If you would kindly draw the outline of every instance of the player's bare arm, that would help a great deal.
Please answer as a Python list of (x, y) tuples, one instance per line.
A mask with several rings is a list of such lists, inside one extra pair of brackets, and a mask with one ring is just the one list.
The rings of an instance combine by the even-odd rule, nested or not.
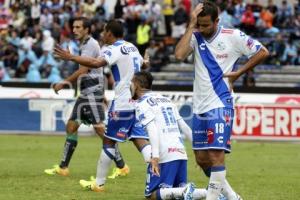
[(241, 76), (241, 75), (254, 68), (254, 67), (262, 62), (269, 56), (269, 52), (263, 45), (262, 48), (254, 55), (241, 67), (236, 71), (235, 72), (231, 72), (226, 74), (224, 74), (224, 78), (225, 77), (229, 78), (229, 82), (232, 90), (233, 83)]
[(85, 66), (89, 68), (97, 68), (105, 66), (108, 64), (105, 59), (99, 58), (86, 57), (73, 55), (71, 54), (67, 51), (58, 46), (56, 46), (54, 50), (54, 52), (55, 56), (61, 59), (65, 60), (69, 60), (77, 63), (81, 65)]
[(199, 13), (203, 10), (203, 4), (198, 4), (191, 14), (190, 21), (185, 33), (176, 46), (175, 51), (175, 56), (177, 60), (179, 60), (183, 61), (192, 51), (193, 50), (191, 46), (190, 48), (190, 43), (192, 36), (193, 32), (195, 29), (197, 25), (197, 17)]
[(76, 81), (77, 81), (78, 77), (83, 74), (86, 74), (88, 72), (88, 68), (83, 66), (80, 66), (78, 70), (77, 70), (71, 75), (64, 80), (56, 84), (55, 84), (53, 88), (56, 94), (58, 94), (58, 90), (59, 91), (66, 85), (70, 85), (70, 87), (72, 83)]

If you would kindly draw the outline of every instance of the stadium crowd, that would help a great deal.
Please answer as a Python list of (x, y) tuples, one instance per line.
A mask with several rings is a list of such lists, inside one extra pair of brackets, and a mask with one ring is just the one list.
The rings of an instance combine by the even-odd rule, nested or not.
[[(174, 52), (174, 48), (177, 41), (184, 33), (189, 19), (189, 14), (194, 3), (188, 0), (117, 0), (114, 9), (109, 9), (107, 5), (108, 0), (52, 0), (23, 0), (10, 1), (11, 5), (5, 6), (3, 0), (0, 0), (0, 81), (6, 81), (12, 78), (25, 78), (30, 82), (38, 82), (46, 79), (50, 82), (57, 82), (71, 74), (78, 66), (71, 62), (62, 61), (55, 59), (52, 52), (55, 44), (59, 44), (74, 54), (79, 54), (79, 44), (72, 36), (72, 18), (80, 16), (90, 17), (92, 24), (92, 36), (98, 40), (106, 20), (113, 18), (119, 19), (124, 22), (126, 29), (125, 39), (136, 44), (143, 56), (145, 50), (150, 55), (151, 71), (160, 71), (162, 67), (172, 61), (171, 56)], [(300, 65), (300, 1), (293, 5), (284, 0), (278, 6), (269, 0), (267, 6), (263, 6), (258, 0), (253, 0), (251, 4), (241, 0), (231, 0), (227, 1), (215, 0), (220, 8), (220, 25), (230, 28), (237, 27), (253, 37), (257, 38), (265, 44), (271, 53), (270, 57), (265, 63), (278, 66), (287, 65)]]

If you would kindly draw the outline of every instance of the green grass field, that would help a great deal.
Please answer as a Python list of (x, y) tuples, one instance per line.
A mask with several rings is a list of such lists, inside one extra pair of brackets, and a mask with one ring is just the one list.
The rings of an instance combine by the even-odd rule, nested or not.
[[(114, 200), (134, 200), (143, 199), (146, 166), (143, 162), (142, 158), (130, 142), (125, 143), (121, 145), (122, 153), (131, 169), (130, 175), (116, 180), (108, 180), (106, 186), (106, 191), (103, 193), (96, 193), (83, 190), (78, 183), (80, 179), (86, 179), (91, 175), (95, 175), (96, 165), (99, 155), (101, 145), (100, 140), (96, 137), (80, 137), (79, 143), (70, 165), (71, 174), (70, 178), (49, 176), (43, 173), (43, 170), (59, 162), (62, 152), (62, 148), (64, 141), (64, 136), (32, 136), (10, 135), (0, 135), (0, 200), (7, 200), (89, 200), (93, 199)], [(227, 176), (229, 181), (235, 190), (246, 200), (295, 200), (300, 199), (300, 153), (299, 144), (283, 143), (257, 143), (235, 142), (233, 145), (233, 151), (231, 155), (227, 157)], [(194, 182), (200, 187), (206, 187), (208, 179), (203, 174), (196, 166), (190, 145), (187, 145), (188, 152), (190, 157), (188, 169), (189, 179)]]

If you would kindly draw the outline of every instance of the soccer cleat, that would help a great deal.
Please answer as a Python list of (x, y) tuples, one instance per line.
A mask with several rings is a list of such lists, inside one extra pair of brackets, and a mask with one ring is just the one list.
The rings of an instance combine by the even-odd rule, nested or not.
[(45, 169), (44, 172), (49, 175), (55, 175), (57, 174), (63, 176), (68, 176), (69, 174), (69, 169), (67, 168), (60, 168), (59, 165), (54, 165), (53, 168), (49, 169)]
[(221, 193), (218, 198), (217, 200), (229, 200)]
[(96, 192), (103, 192), (104, 190), (104, 186), (100, 186), (96, 185), (96, 183), (97, 182), (93, 181), (80, 180), (79, 182), (81, 186), (82, 187), (88, 190), (90, 190)]
[(110, 179), (115, 179), (117, 177), (121, 176), (125, 176), (129, 174), (130, 170), (131, 169), (127, 166), (129, 165), (125, 165), (122, 169), (118, 168), (114, 168), (112, 174), (109, 176), (107, 177)]
[(194, 183), (188, 183), (185, 187), (183, 195), (183, 199), (186, 200), (193, 200), (193, 193), (195, 189), (195, 187)]

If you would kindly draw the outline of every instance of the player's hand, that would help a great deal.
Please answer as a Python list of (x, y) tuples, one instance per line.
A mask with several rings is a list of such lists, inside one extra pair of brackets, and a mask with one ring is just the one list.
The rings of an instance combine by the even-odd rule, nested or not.
[(72, 56), (72, 54), (68, 51), (70, 50), (66, 50), (62, 49), (59, 45), (56, 45), (54, 49), (54, 56), (60, 59), (67, 60), (71, 60)]
[(240, 73), (237, 71), (232, 71), (234, 72), (230, 72), (228, 73), (223, 75), (223, 77), (228, 78), (230, 87), (230, 91), (232, 91), (233, 87), (233, 83), (240, 77)]
[(189, 28), (194, 28), (192, 29), (196, 28), (197, 22), (197, 18), (198, 14), (202, 12), (203, 8), (203, 3), (199, 3), (192, 12), (191, 15), (189, 24)]
[(159, 159), (157, 158), (152, 158), (150, 162), (151, 164), (151, 170), (154, 175), (159, 176), (160, 176), (159, 161)]
[(64, 86), (65, 85), (68, 83), (64, 81), (59, 83), (54, 84), (53, 88), (55, 93), (58, 94), (58, 90), (59, 92)]

